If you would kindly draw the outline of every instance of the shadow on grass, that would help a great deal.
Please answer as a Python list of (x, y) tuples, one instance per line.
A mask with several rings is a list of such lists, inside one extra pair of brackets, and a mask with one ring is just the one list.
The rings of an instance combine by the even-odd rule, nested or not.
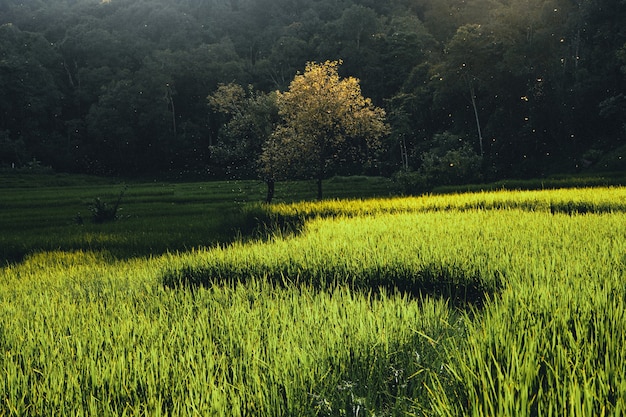
[(254, 238), (257, 239), (270, 230), (269, 226), (258, 224), (255, 215), (237, 206), (230, 205), (226, 207), (208, 207), (199, 212), (182, 214), (174, 213), (170, 216), (160, 213), (152, 215), (147, 213), (131, 216), (121, 216), (117, 220), (98, 224), (87, 220), (79, 224), (68, 216), (65, 222), (32, 224), (27, 228), (18, 223), (3, 231), (4, 235), (0, 237), (0, 265), (20, 264), (29, 255), (51, 251), (88, 251), (105, 253), (118, 260), (158, 256), (165, 253), (187, 252), (193, 249), (211, 247)]
[(305, 286), (320, 290), (328, 290), (338, 287), (347, 287), (356, 292), (365, 292), (375, 297), (383, 293), (399, 293), (418, 300), (429, 297), (446, 300), (451, 306), (462, 308), (474, 307), (481, 308), (488, 299), (501, 290), (501, 284), (486, 286), (480, 277), (469, 275), (460, 270), (442, 265), (428, 265), (419, 270), (413, 271), (388, 269), (384, 271), (370, 269), (351, 271), (338, 267), (329, 266), (321, 270), (310, 270), (302, 266), (296, 268), (286, 265), (252, 271), (238, 265), (224, 264), (223, 265), (187, 266), (165, 271), (161, 277), (164, 287), (175, 289), (189, 289), (194, 290), (200, 287), (245, 285), (250, 280), (260, 279), (279, 288), (298, 286)]

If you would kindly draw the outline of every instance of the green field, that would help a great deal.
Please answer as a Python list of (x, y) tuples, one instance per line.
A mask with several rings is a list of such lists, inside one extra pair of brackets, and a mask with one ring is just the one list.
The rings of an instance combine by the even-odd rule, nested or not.
[[(43, 250), (87, 250), (106, 251), (118, 258), (155, 255), (170, 251), (184, 250), (231, 241), (242, 233), (246, 234), (256, 227), (256, 223), (245, 224), (241, 210), (247, 203), (264, 201), (265, 185), (259, 181), (231, 181), (192, 183), (117, 183), (96, 178), (60, 175), (48, 176), (23, 174), (10, 176), (0, 174), (0, 242), (0, 260), (20, 261), (25, 254)], [(326, 192), (329, 198), (339, 198), (363, 196), (382, 196), (391, 194), (389, 180), (361, 177), (351, 178), (337, 178), (326, 183)], [(96, 197), (112, 205), (127, 186), (121, 202), (120, 220), (105, 226), (94, 224), (90, 221), (90, 207)], [(276, 202), (289, 202), (302, 199), (313, 199), (316, 195), (314, 183), (302, 181), (276, 184)], [(80, 213), (82, 225), (76, 221)]]
[(11, 179), (1, 188), (0, 353), (0, 415), (25, 416), (191, 416), (467, 416), (619, 416), (626, 411), (626, 187), (606, 187), (527, 191), (497, 191), (415, 197), (390, 197), (389, 185), (381, 179), (336, 179), (325, 187), (331, 200), (313, 203), (314, 190), (307, 182), (281, 184), (279, 204), (263, 205), (263, 184), (254, 182), (168, 184), (154, 183), (128, 184), (118, 221), (93, 225), (87, 206), (97, 197), (113, 202), (124, 185), (107, 183), (25, 184)]

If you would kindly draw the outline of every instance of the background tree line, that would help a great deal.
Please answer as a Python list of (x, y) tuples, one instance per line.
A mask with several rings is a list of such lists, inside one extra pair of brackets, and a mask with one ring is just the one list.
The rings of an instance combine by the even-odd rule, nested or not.
[[(626, 0), (609, 0), (108, 0), (0, 0), (0, 165), (22, 167), (35, 159), (60, 171), (110, 175), (194, 175), (219, 178), (255, 176), (264, 142), (279, 123), (274, 91), (284, 91), (310, 61), (342, 60), (340, 76), (358, 78), (363, 95), (385, 110), (389, 129), (376, 164), (350, 163), (332, 165), (324, 174), (396, 174), (411, 184), (454, 183), (510, 177), (529, 177), (602, 165), (609, 169), (623, 168), (626, 114)], [(228, 86), (237, 90), (235, 108), (219, 102), (220, 90)]]

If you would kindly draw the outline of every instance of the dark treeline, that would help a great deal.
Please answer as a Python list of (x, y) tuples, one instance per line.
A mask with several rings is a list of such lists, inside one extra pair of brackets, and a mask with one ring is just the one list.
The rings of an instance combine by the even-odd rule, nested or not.
[[(210, 107), (207, 98), (222, 83), (236, 83), (263, 92), (286, 89), (298, 70), (302, 72), (307, 61), (342, 60), (341, 75), (360, 78), (363, 94), (385, 109), (391, 130), (377, 165), (367, 167), (367, 173), (417, 172), (440, 183), (541, 175), (595, 165), (603, 156), (624, 146), (626, 115), (626, 0), (109, 0), (0, 0), (0, 166), (20, 168), (35, 160), (58, 171), (111, 175), (203, 175), (218, 178), (239, 173), (210, 149), (217, 144), (227, 118)], [(353, 173), (364, 173), (365, 167), (351, 167)]]

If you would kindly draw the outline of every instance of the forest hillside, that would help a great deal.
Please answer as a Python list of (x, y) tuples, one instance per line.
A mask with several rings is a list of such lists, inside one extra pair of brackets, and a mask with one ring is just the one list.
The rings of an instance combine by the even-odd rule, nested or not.
[[(532, 177), (592, 168), (624, 169), (626, 106), (626, 0), (151, 0), (0, 0), (0, 166), (7, 169), (41, 165), (58, 171), (123, 176), (169, 175), (211, 178), (253, 177), (265, 132), (258, 131), (254, 116), (271, 122), (271, 109), (263, 108), (260, 98), (285, 89), (307, 63), (341, 59), (340, 75), (359, 79), (363, 95), (385, 110), (389, 131), (375, 163), (340, 166), (327, 175), (415, 173), (422, 181), (443, 184), (516, 177)], [(245, 93), (247, 119), (221, 112), (207, 100), (222, 85), (240, 85)]]

